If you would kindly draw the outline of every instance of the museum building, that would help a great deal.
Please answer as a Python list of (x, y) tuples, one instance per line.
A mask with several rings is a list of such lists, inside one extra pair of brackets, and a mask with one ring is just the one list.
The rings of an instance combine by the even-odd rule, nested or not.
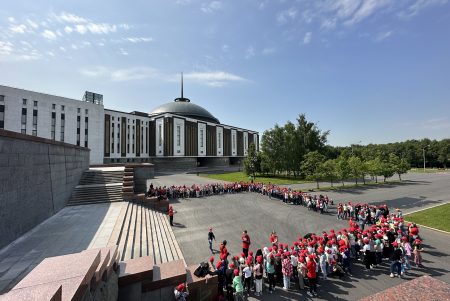
[(183, 97), (183, 89), (180, 97), (171, 102), (160, 105), (149, 113), (135, 111), (128, 113), (104, 108), (103, 95), (86, 91), (82, 100), (78, 100), (0, 85), (0, 129), (36, 136), (90, 148), (90, 165), (133, 162), (148, 162), (166, 166), (176, 166), (188, 169), (199, 166), (224, 166), (241, 164), (250, 144), (254, 143), (258, 150), (259, 144), (259, 132), (223, 124), (207, 110)]

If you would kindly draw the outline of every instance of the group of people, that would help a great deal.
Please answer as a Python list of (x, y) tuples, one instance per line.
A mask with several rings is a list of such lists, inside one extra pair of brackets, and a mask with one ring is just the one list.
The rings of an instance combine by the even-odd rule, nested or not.
[[(351, 277), (354, 262), (361, 261), (367, 271), (377, 268), (384, 260), (389, 262), (389, 277), (401, 277), (411, 269), (413, 261), (416, 267), (422, 267), (422, 240), (419, 235), (419, 228), (413, 223), (405, 224), (404, 219), (395, 214), (379, 214), (372, 225), (365, 223), (366, 227), (360, 227), (359, 222), (354, 218), (349, 220), (349, 227), (338, 230), (324, 231), (320, 234), (308, 234), (300, 237), (291, 243), (281, 243), (275, 231), (270, 234), (267, 247), (256, 248), (255, 254), (250, 250), (251, 242), (249, 234), (245, 230), (241, 236), (242, 250), (241, 254), (233, 256), (228, 252), (226, 239), (220, 244), (218, 261), (211, 255), (210, 262), (214, 269), (214, 274), (218, 275), (218, 287), (219, 295), (230, 300), (243, 300), (253, 289), (256, 297), (263, 293), (262, 289), (264, 278), (268, 283), (268, 292), (273, 293), (279, 284), (284, 290), (291, 289), (295, 282), (302, 292), (308, 286), (307, 295), (316, 296), (318, 279), (326, 280), (330, 277)], [(211, 227), (207, 236), (212, 250), (211, 243), (215, 237)], [(372, 209), (370, 205), (361, 205), (361, 213)], [(386, 213), (388, 206), (382, 206)]]
[(223, 194), (227, 193), (231, 194), (243, 192), (253, 192), (268, 196), (271, 198), (279, 199), (286, 203), (306, 206), (310, 210), (322, 213), (328, 212), (329, 207), (333, 204), (333, 200), (325, 195), (314, 195), (287, 187), (277, 185), (260, 183), (246, 182), (238, 182), (234, 183), (217, 183), (200, 185), (196, 184), (189, 186), (184, 185), (176, 186), (172, 186), (154, 187), (152, 183), (148, 192), (147, 193), (148, 196), (156, 196), (162, 198), (176, 199), (181, 198), (197, 198), (207, 196)]

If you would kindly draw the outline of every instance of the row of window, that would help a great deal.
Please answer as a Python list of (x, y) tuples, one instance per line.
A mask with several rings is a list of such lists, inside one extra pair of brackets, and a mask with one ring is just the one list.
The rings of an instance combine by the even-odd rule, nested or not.
[[(134, 125), (131, 127), (131, 131), (130, 130), (130, 125), (127, 125), (127, 153), (130, 153), (130, 143), (131, 142), (132, 149), (131, 148), (133, 154), (135, 151), (135, 127)], [(115, 153), (115, 143), (114, 141), (116, 136), (115, 133), (115, 124), (113, 121), (111, 124), (111, 153)], [(142, 126), (141, 129), (141, 135), (140, 152), (143, 153), (144, 151), (144, 144), (146, 145), (145, 149), (147, 153), (148, 151), (148, 146), (144, 141), (144, 128), (148, 134), (148, 128)], [(117, 123), (117, 139), (119, 142), (117, 142), (117, 153), (120, 153), (120, 127), (120, 123)], [(130, 131), (132, 134), (131, 139), (131, 141), (130, 140)], [(114, 120), (114, 116), (112, 116), (111, 120)], [(118, 120), (119, 122), (119, 118), (117, 118)], [(134, 119), (133, 122), (134, 123)]]
[[(22, 102), (23, 106), (26, 106), (28, 100), (24, 98), (23, 97)], [(38, 101), (33, 100), (33, 106), (36, 107), (38, 106)], [(65, 110), (65, 105), (61, 105), (61, 111), (64, 112)], [(52, 106), (52, 110), (56, 110), (56, 104), (53, 103)], [(80, 114), (81, 112), (81, 108), (77, 108), (77, 113)], [(85, 114), (87, 115), (89, 111), (88, 109), (85, 109)], [(1, 95), (0, 96), (1, 97), (4, 99), (4, 97), (5, 96)]]

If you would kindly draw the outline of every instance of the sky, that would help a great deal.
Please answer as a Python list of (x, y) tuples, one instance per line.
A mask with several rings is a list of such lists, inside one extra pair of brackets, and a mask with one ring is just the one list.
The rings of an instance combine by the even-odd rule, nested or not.
[(151, 0), (118, 1), (114, 0), (34, 1), (14, 0), (0, 7), (0, 84), (77, 99), (81, 99), (86, 90), (103, 94), (105, 108), (128, 112), (135, 111), (150, 112), (159, 105), (180, 97), (180, 72), (184, 72), (184, 95), (216, 116), (222, 123), (262, 132), (277, 124), (282, 125), (303, 113), (322, 130), (330, 130), (327, 143), (334, 145), (381, 143), (426, 138), (437, 139), (450, 138), (450, 4), (448, 0), (232, 0)]

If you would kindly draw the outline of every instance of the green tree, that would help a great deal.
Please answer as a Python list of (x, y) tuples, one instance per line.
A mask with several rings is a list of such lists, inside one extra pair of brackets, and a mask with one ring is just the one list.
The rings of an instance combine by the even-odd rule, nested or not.
[(331, 187), (333, 187), (333, 182), (338, 178), (337, 174), (336, 159), (329, 159), (324, 162), (321, 165), (320, 169), (323, 176), (323, 179), (330, 181)]
[(321, 179), (323, 175), (321, 171), (321, 166), (323, 162), (324, 162), (326, 158), (321, 154), (317, 151), (313, 151), (306, 154), (304, 160), (302, 164), (302, 171), (305, 175), (307, 180), (312, 180), (316, 181), (317, 185), (317, 188), (319, 188), (319, 182)]
[(255, 178), (257, 172), (260, 172), (260, 156), (259, 158), (257, 151), (256, 153), (256, 148), (254, 143), (250, 143), (247, 154), (246, 158), (244, 160), (244, 172), (248, 175), (254, 178)]
[(353, 156), (348, 159), (348, 164), (350, 172), (350, 176), (356, 179), (355, 180), (356, 186), (358, 183), (358, 178), (361, 176), (363, 167), (362, 166), (362, 162), (360, 158), (355, 156)]
[(386, 182), (386, 179), (391, 177), (394, 175), (395, 171), (392, 165), (389, 161), (383, 161), (380, 166), (381, 174), (384, 178), (384, 182)]
[(442, 164), (443, 168), (445, 169), (447, 168), (447, 164), (449, 160), (450, 154), (450, 140), (446, 139), (439, 142), (438, 151), (438, 159), (437, 159), (440, 164)]
[(375, 157), (377, 158), (367, 161), (366, 164), (368, 173), (371, 177), (375, 179), (376, 183), (378, 183), (377, 179), (380, 174), (381, 176), (382, 172), (381, 168), (382, 162), (379, 157)]
[(341, 155), (337, 160), (336, 165), (337, 169), (336, 169), (338, 177), (341, 181), (342, 182), (342, 186), (344, 186), (344, 181), (350, 177), (351, 176), (351, 172), (347, 157), (343, 155)]

